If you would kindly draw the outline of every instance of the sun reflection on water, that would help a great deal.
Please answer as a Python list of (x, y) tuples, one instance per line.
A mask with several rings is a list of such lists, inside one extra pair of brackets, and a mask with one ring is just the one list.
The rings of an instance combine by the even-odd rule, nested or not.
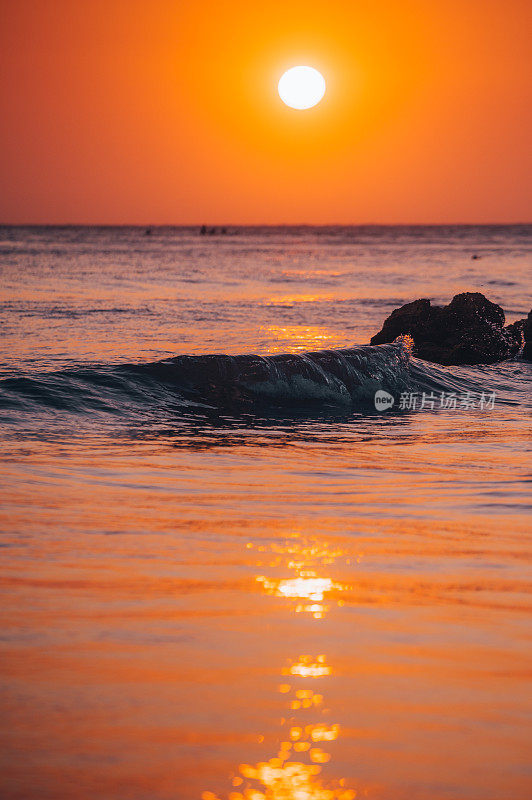
[[(322, 771), (332, 758), (328, 748), (340, 735), (340, 724), (327, 721), (328, 710), (324, 709), (323, 680), (333, 674), (325, 654), (303, 654), (294, 660), (288, 660), (281, 672), (283, 682), (279, 684), (278, 691), (285, 698), (286, 715), (282, 719), (277, 751), (271, 758), (252, 765), (242, 762), (232, 780), (233, 790), (227, 795), (227, 800), (354, 800), (357, 796), (356, 790), (346, 787), (344, 779), (328, 780)], [(330, 608), (326, 600), (347, 588), (330, 577), (321, 575), (337, 559), (345, 556), (343, 551), (294, 538), (283, 544), (274, 544), (267, 548), (262, 544), (255, 549), (262, 554), (268, 551), (274, 555), (272, 567), (283, 565), (291, 571), (291, 577), (275, 578), (259, 575), (256, 580), (267, 594), (285, 598), (293, 602), (295, 612), (307, 612), (315, 619), (322, 619)], [(202, 800), (222, 800), (217, 794), (207, 791), (202, 794)], [(247, 549), (254, 549), (253, 543), (247, 543)], [(342, 605), (341, 600), (337, 599), (335, 604)]]
[[(346, 336), (341, 336), (333, 330), (324, 327), (301, 324), (297, 325), (273, 325), (263, 326), (262, 330), (268, 341), (268, 354), (307, 351), (326, 349), (335, 349), (347, 345)], [(302, 295), (297, 297), (286, 296), (269, 298), (265, 301), (265, 305), (274, 306), (290, 306), (302, 302), (314, 302), (320, 298)]]
[[(299, 541), (289, 541), (285, 546), (277, 544), (271, 546), (272, 551), (286, 561), (286, 566), (294, 575), (293, 577), (277, 579), (261, 575), (256, 577), (256, 581), (261, 584), (266, 593), (299, 601), (294, 608), (296, 613), (304, 612), (309, 613), (316, 619), (322, 619), (330, 607), (326, 602), (327, 597), (334, 592), (338, 593), (348, 588), (328, 577), (320, 577), (318, 570), (334, 563), (334, 561), (344, 555), (342, 551), (338, 549), (334, 550), (315, 543), (307, 543)], [(337, 604), (342, 606), (342, 600), (338, 599)]]
[[(281, 721), (281, 734), (277, 753), (268, 760), (253, 765), (244, 763), (239, 765), (238, 772), (232, 779), (233, 790), (229, 793), (228, 800), (354, 800), (357, 795), (356, 790), (345, 787), (345, 780), (327, 781), (322, 775), (322, 766), (330, 761), (331, 755), (326, 748), (327, 744), (337, 739), (340, 733), (340, 725), (304, 720), (309, 714), (322, 713), (323, 695), (315, 690), (314, 685), (301, 686), (301, 679), (314, 680), (331, 675), (331, 667), (327, 664), (326, 655), (302, 655), (294, 662), (288, 662), (281, 674), (295, 678), (295, 683), (281, 683), (277, 690), (286, 697), (288, 716)], [(202, 794), (202, 800), (220, 800), (218, 795), (207, 791)], [(292, 712), (299, 712), (300, 718)]]
[(326, 657), (322, 655), (317, 656), (315, 660), (310, 656), (306, 655), (302, 655), (296, 663), (291, 665), (283, 670), (283, 674), (305, 677), (320, 677), (331, 674), (331, 669), (326, 663)]

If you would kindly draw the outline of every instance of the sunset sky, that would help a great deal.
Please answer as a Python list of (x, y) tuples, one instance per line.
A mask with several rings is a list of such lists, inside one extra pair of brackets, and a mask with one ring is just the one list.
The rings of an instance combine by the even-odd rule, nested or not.
[[(532, 218), (530, 190), (532, 125), (530, 32), (532, 5), (528, 0), (393, 0), (280, 2), (133, 0), (0, 0), (0, 95), (3, 119), (0, 128), (0, 222), (9, 223), (193, 224), (527, 222)], [(283, 71), (299, 64), (314, 66), (324, 75), (328, 86), (324, 99), (312, 109), (298, 112), (282, 104), (276, 86)]]

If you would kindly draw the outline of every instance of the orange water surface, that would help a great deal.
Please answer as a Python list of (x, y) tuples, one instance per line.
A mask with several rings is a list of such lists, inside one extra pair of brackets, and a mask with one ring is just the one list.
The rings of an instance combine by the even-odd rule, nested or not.
[[(530, 752), (530, 530), (527, 443), (531, 417), (518, 396), (491, 409), (379, 414), (327, 407), (236, 413), (210, 411), (202, 416), (152, 404), (141, 414), (120, 395), (116, 408), (88, 409), (40, 406), (33, 392), (4, 418), (0, 467), (2, 489), (0, 586), (1, 656), (0, 794), (4, 800), (385, 800), (525, 800), (532, 795)], [(179, 350), (168, 329), (188, 331), (193, 352), (209, 352), (203, 336), (215, 301), (202, 304), (197, 287), (197, 327), (192, 327), (192, 302), (172, 318), (151, 272), (145, 279), (147, 313), (130, 298), (143, 296), (137, 255), (130, 255), (131, 273), (122, 272), (125, 257), (103, 232), (109, 256), (99, 265), (100, 283), (78, 269), (70, 278), (62, 253), (42, 256), (43, 272), (26, 241), (10, 256), (28, 276), (5, 302), (6, 331), (14, 345), (3, 354), (5, 374), (44, 386), (52, 373), (86, 361), (131, 360), (137, 331), (140, 360), (146, 361), (160, 326), (160, 357)], [(330, 277), (340, 257), (335, 244), (315, 252), (323, 274), (278, 291), (263, 263), (275, 253), (285, 272), (293, 266), (294, 248), (241, 243), (240, 273), (216, 274), (220, 322), (219, 349), (224, 347), (223, 329), (232, 330), (228, 348), (235, 353), (239, 335), (247, 344), (261, 325), (267, 351), (335, 346), (381, 325), (381, 287), (374, 251), (367, 277)], [(482, 372), (487, 380), (517, 386), (530, 379), (530, 367), (518, 361)], [(397, 277), (393, 290), (408, 299), (417, 275), (407, 272), (406, 257), (389, 245), (381, 263), (404, 264), (406, 290)], [(488, 280), (507, 280), (512, 257), (505, 252), (483, 268)], [(347, 294), (362, 311), (346, 334), (342, 295)], [(520, 276), (506, 298), (517, 317)], [(247, 284), (241, 266), (253, 246), (255, 261)], [(466, 255), (452, 285), (469, 281)], [(372, 306), (354, 298), (371, 292), (372, 279), (378, 284)], [(52, 265), (63, 271), (51, 302)], [(327, 315), (319, 293), (333, 295)], [(429, 281), (436, 285), (441, 272), (435, 263)], [(445, 258), (457, 261), (455, 239)], [(272, 295), (285, 305), (271, 312)], [(354, 265), (369, 257), (352, 252)], [(86, 311), (99, 306), (104, 317)]]

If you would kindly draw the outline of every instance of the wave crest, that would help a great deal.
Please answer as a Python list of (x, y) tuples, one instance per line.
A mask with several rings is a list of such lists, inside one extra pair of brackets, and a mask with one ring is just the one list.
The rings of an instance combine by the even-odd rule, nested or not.
[(513, 371), (502, 365), (487, 367), (441, 367), (412, 357), (409, 337), (403, 337), (392, 344), (355, 346), (351, 348), (318, 351), (301, 354), (251, 355), (183, 355), (147, 364), (80, 366), (60, 371), (38, 374), (22, 374), (0, 380), (0, 408), (33, 411), (38, 407), (75, 412), (96, 411), (123, 414), (135, 407), (186, 409), (211, 407), (238, 410), (253, 404), (270, 405), (305, 405), (374, 406), (375, 391), (383, 390), (397, 397), (402, 392), (416, 391), (445, 392), (490, 390), (506, 393), (508, 402), (520, 402), (512, 398), (515, 394), (522, 395), (523, 362), (513, 362)]

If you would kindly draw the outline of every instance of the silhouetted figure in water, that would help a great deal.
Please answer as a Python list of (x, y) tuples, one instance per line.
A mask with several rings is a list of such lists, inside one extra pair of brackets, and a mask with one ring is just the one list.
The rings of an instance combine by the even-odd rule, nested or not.
[(217, 232), (215, 227), (214, 227), (209, 230), (209, 235), (215, 235), (216, 233)]
[(202, 225), (200, 229), (200, 235), (206, 235), (207, 231), (207, 229), (206, 225)]
[(477, 254), (473, 254), (471, 257), (472, 260), (477, 260), (481, 258), (481, 256)]
[(152, 235), (152, 228), (147, 228), (144, 235), (147, 236)]
[(227, 229), (226, 227), (222, 227), (221, 232), (222, 235), (226, 235), (227, 233)]

